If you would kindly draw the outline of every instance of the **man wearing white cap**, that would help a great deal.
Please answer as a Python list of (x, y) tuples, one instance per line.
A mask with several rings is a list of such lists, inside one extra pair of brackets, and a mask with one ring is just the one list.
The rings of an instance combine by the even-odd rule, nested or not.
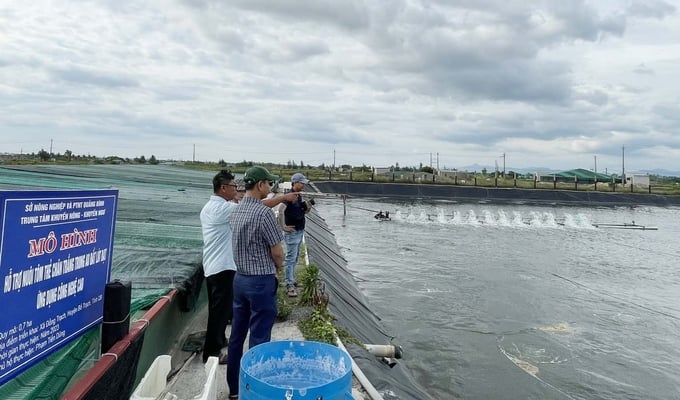
[[(284, 234), (284, 241), (286, 245), (285, 270), (285, 277), (288, 297), (297, 297), (298, 295), (296, 287), (295, 272), (301, 244), (304, 235), (305, 221), (305, 214), (310, 211), (315, 200), (303, 201), (299, 195), (295, 201), (286, 201), (282, 203), (283, 210), (279, 210), (279, 218), (283, 219), (282, 223)], [(295, 193), (301, 192), (309, 181), (302, 173), (295, 173), (291, 179), (292, 186), (291, 190)]]

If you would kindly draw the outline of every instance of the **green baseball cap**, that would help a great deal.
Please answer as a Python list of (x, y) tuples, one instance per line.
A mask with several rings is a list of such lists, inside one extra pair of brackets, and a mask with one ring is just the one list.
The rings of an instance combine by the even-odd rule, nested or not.
[(243, 181), (250, 184), (255, 183), (266, 180), (276, 182), (280, 179), (278, 176), (270, 174), (268, 170), (261, 166), (254, 166), (248, 169), (247, 169), (243, 177)]

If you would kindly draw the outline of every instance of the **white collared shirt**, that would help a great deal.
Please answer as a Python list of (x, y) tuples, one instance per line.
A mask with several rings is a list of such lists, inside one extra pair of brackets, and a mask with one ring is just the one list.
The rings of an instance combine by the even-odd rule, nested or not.
[(234, 209), (239, 205), (216, 195), (211, 195), (209, 200), (202, 209), (200, 215), (203, 239), (203, 261), (204, 275), (207, 277), (226, 270), (236, 270), (236, 264), (234, 264), (231, 228), (229, 222), (229, 217)]

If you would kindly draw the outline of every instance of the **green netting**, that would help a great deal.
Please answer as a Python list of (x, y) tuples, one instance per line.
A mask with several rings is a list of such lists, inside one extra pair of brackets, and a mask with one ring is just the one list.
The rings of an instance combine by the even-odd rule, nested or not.
[[(215, 172), (190, 170), (172, 166), (90, 165), (66, 166), (29, 165), (0, 168), (0, 190), (81, 189), (119, 189), (119, 196), (113, 254), (111, 280), (118, 279), (132, 282), (131, 315), (150, 306), (161, 297), (193, 275), (200, 264), (202, 253), (202, 241), (199, 216), (200, 210), (212, 191), (211, 180)], [(71, 378), (78, 370), (92, 365), (97, 358), (100, 341), (99, 329), (94, 329), (17, 377), (0, 388), (0, 399), (57, 399), (68, 385)]]
[(153, 289), (141, 290), (137, 291), (137, 296), (131, 300), (131, 314), (134, 314), (141, 310), (147, 309), (151, 306), (160, 298), (168, 293), (172, 289), (168, 288), (164, 288), (162, 289)]

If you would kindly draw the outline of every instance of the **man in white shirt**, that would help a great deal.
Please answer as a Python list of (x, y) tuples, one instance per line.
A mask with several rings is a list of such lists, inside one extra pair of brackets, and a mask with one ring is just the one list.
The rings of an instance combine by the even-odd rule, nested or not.
[(225, 334), (226, 326), (230, 323), (233, 313), (232, 305), (233, 301), (233, 280), (236, 268), (233, 258), (231, 231), (229, 223), (229, 216), (237, 205), (240, 195), (237, 191), (237, 185), (234, 181), (235, 176), (228, 171), (222, 170), (213, 179), (213, 194), (200, 212), (200, 217), (204, 244), (203, 249), (203, 266), (208, 295), (208, 318), (206, 336), (203, 349), (203, 363), (211, 356), (219, 357), (221, 363), (226, 363), (226, 357), (220, 350), (228, 344)]

